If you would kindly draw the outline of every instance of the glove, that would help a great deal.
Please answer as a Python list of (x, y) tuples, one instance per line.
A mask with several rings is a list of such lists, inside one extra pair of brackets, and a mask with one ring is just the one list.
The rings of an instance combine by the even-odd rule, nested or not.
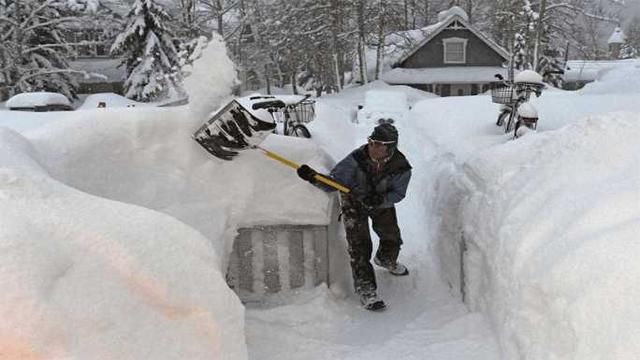
[(313, 169), (306, 164), (302, 164), (297, 170), (297, 173), (300, 178), (311, 183), (315, 182), (314, 176), (318, 173)]
[(383, 195), (379, 194), (371, 194), (367, 196), (362, 200), (362, 203), (368, 211), (376, 208), (381, 205), (384, 201), (384, 199)]

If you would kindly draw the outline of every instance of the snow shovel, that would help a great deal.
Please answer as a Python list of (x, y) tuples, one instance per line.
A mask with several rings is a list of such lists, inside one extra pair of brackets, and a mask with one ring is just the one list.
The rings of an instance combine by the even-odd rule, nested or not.
[[(276, 124), (272, 115), (274, 111), (285, 106), (284, 102), (268, 96), (253, 96), (234, 100), (219, 110), (202, 126), (191, 136), (212, 155), (224, 160), (231, 160), (243, 150), (250, 149), (259, 149), (268, 157), (297, 170), (300, 165), (258, 145), (275, 129)], [(344, 193), (349, 193), (350, 189), (323, 175), (316, 174), (314, 178), (324, 184)], [(249, 111), (246, 107), (250, 107), (253, 111)]]

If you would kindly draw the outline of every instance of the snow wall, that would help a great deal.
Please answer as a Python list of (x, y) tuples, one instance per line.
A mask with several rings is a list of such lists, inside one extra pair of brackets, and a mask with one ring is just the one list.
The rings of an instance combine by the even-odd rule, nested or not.
[[(214, 158), (191, 139), (191, 134), (205, 121), (190, 117), (188, 108), (95, 109), (65, 113), (63, 118), (28, 133), (27, 138), (4, 128), (2, 162), (3, 197), (11, 202), (4, 206), (0, 234), (7, 246), (17, 246), (3, 253), (11, 274), (2, 278), (16, 278), (16, 283), (3, 284), (2, 292), (8, 295), (0, 305), (0, 309), (7, 320), (0, 328), (12, 344), (21, 344), (39, 354), (78, 356), (95, 351), (109, 351), (131, 358), (201, 358), (216, 354), (229, 359), (245, 359), (244, 310), (237, 297), (228, 287), (224, 278), (233, 242), (239, 228), (276, 224), (326, 225), (330, 223), (331, 197), (299, 180), (293, 170), (269, 159), (257, 151), (247, 151), (231, 162)], [(298, 161), (312, 164), (319, 169), (331, 167), (331, 160), (310, 140), (272, 135), (262, 145)], [(131, 341), (117, 343), (118, 336), (135, 332)], [(105, 342), (99, 346), (89, 340), (92, 336)], [(30, 303), (43, 310), (32, 314)], [(45, 340), (53, 335), (61, 337), (50, 343)], [(66, 343), (83, 338), (83, 343)], [(139, 327), (148, 328), (150, 332), (138, 331)]]
[(557, 130), (539, 133), (493, 147), (474, 156), (462, 165), (442, 166), (436, 185), (438, 196), (433, 207), (442, 213), (438, 222), (435, 248), (444, 276), (455, 291), (461, 291), (469, 308), (486, 313), (497, 331), (505, 359), (635, 359), (640, 352), (639, 335), (640, 311), (636, 303), (640, 295), (640, 264), (640, 243), (636, 240), (640, 230), (640, 163), (637, 156), (640, 152), (640, 113), (613, 113), (588, 118)]
[(138, 206), (94, 196), (70, 187), (52, 178), (44, 167), (36, 149), (22, 136), (12, 131), (0, 128), (0, 179), (0, 243), (3, 249), (0, 253), (1, 275), (0, 291), (3, 295), (0, 301), (0, 347), (4, 356), (11, 359), (42, 358), (201, 358), (223, 353), (228, 359), (245, 359), (247, 354), (244, 342), (243, 308), (235, 295), (227, 287), (220, 271), (215, 265), (218, 260), (210, 242), (195, 230), (172, 217)]

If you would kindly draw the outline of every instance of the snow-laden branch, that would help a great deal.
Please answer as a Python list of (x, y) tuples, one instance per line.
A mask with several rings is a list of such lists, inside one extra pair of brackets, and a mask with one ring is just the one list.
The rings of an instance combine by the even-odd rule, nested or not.
[(40, 44), (36, 46), (24, 49), (21, 53), (26, 54), (33, 52), (44, 49), (59, 48), (66, 48), (70, 46), (83, 45), (103, 44), (101, 43), (103, 42), (92, 42), (86, 41), (86, 42), (82, 41), (84, 42), (71, 43), (55, 44)]
[(15, 21), (9, 18), (5, 17), (0, 17), (0, 22), (4, 22), (9, 23), (9, 24), (14, 26), (18, 26), (18, 23)]
[(325, 29), (329, 28), (329, 26), (327, 25), (320, 25), (320, 26), (314, 29), (306, 31), (298, 32), (296, 32), (296, 35), (300, 35), (304, 36), (318, 34), (322, 33)]
[(36, 23), (24, 29), (24, 31), (30, 31), (44, 26), (55, 25), (65, 22), (72, 21), (76, 21), (78, 17), (64, 17), (55, 19), (40, 23)]
[(44, 9), (48, 7), (54, 0), (47, 0), (42, 3), (39, 7), (32, 11), (26, 19), (21, 23), (26, 24), (27, 24), (31, 22), (36, 15)]
[(54, 69), (46, 71), (40, 71), (30, 74), (24, 75), (16, 81), (16, 85), (22, 82), (26, 82), (28, 79), (40, 76), (60, 74), (64, 73), (69, 74), (79, 74), (86, 78), (95, 77), (105, 79), (107, 78), (104, 75), (95, 73), (91, 73), (86, 71), (81, 70), (65, 69)]

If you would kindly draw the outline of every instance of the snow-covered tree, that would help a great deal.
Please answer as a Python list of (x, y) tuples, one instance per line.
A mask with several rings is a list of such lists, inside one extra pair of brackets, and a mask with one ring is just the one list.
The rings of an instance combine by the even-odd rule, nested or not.
[(626, 40), (621, 50), (621, 54), (620, 54), (622, 58), (634, 58), (640, 56), (640, 18), (634, 17), (625, 32), (626, 36)]
[(619, 57), (622, 59), (632, 59), (638, 57), (639, 53), (638, 52), (629, 41), (625, 41), (620, 50)]
[(124, 84), (125, 96), (138, 101), (151, 101), (164, 98), (184, 95), (181, 85), (180, 61), (174, 42), (173, 36), (168, 26), (171, 16), (154, 0), (136, 0), (129, 13), (126, 27), (122, 33), (118, 35), (111, 49), (111, 53), (123, 56), (123, 65), (125, 65), (126, 79)]
[(489, 31), (493, 38), (503, 47), (509, 49), (511, 46), (516, 32), (518, 32), (520, 15), (520, 8), (518, 5), (518, 0), (494, 0), (488, 9), (491, 15), (490, 20)]
[(59, 92), (71, 99), (75, 98), (78, 85), (71, 74), (75, 72), (70, 69), (67, 59), (71, 53), (71, 49), (66, 42), (62, 32), (62, 24), (72, 19), (64, 14), (68, 9), (66, 1), (56, 0), (3, 0), (0, 4), (0, 84), (4, 87), (3, 96), (10, 96), (17, 93), (36, 91), (48, 91)]
[(563, 80), (562, 73), (563, 65), (559, 60), (555, 53), (547, 53), (540, 55), (538, 63), (537, 72), (543, 76), (543, 81), (556, 87), (562, 87)]
[(521, 33), (516, 33), (514, 42), (513, 51), (513, 68), (516, 70), (521, 70), (530, 69), (531, 65), (528, 59), (529, 59), (527, 51), (526, 41), (524, 37)]

